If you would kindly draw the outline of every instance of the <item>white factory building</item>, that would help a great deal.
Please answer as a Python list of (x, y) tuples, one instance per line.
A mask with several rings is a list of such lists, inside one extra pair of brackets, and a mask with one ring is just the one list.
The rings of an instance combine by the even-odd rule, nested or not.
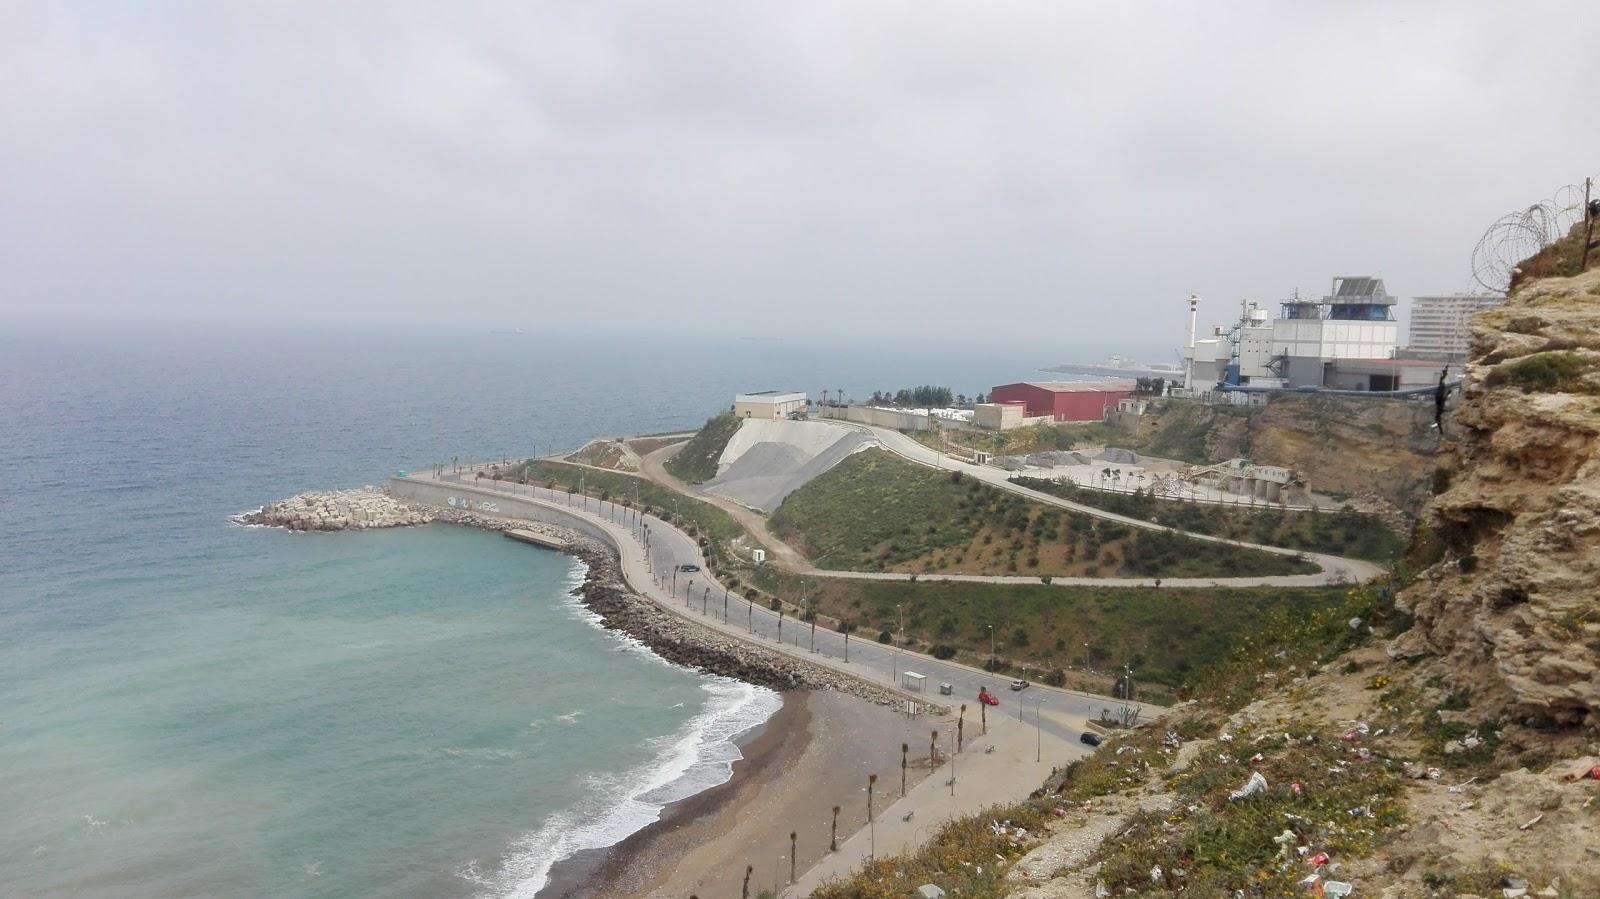
[(1267, 312), (1259, 303), (1244, 301), (1237, 324), (1215, 328), (1210, 336), (1194, 338), (1186, 354), (1192, 362), (1192, 390), (1205, 391), (1218, 384), (1265, 387), (1333, 386), (1335, 365), (1341, 360), (1385, 360), (1394, 358), (1399, 329), (1392, 312), (1397, 299), (1386, 292), (1382, 279), (1369, 276), (1340, 276), (1333, 279), (1329, 294), (1317, 300), (1295, 296), (1281, 303), (1279, 314), (1269, 321)]

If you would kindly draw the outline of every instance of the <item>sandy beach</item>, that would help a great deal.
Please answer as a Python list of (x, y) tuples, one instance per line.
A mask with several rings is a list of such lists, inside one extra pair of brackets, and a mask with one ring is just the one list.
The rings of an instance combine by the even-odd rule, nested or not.
[(928, 736), (934, 724), (925, 718), (909, 719), (886, 708), (838, 693), (797, 691), (785, 694), (783, 710), (740, 742), (744, 759), (735, 764), (731, 781), (666, 808), (660, 821), (610, 849), (557, 864), (543, 896), (582, 899), (593, 897), (710, 897), (739, 895), (747, 864), (754, 867), (750, 883), (752, 896), (764, 889), (779, 891), (790, 882), (790, 831), (797, 833), (795, 870), (802, 873), (827, 854), (832, 807), (841, 806), (837, 836), (841, 845), (866, 824), (868, 774), (879, 774), (873, 806), (880, 811), (900, 796), (900, 743), (911, 744), (908, 783), (913, 786), (927, 775)]

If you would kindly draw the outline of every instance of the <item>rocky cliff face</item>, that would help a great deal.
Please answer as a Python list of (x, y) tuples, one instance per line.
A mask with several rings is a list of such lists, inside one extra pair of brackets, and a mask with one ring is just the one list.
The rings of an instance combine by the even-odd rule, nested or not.
[(1290, 394), (1275, 398), (1265, 407), (1202, 406), (1174, 400), (1160, 404), (1140, 422), (1137, 443), (1152, 455), (1216, 462), (1238, 457), (1293, 468), (1307, 478), (1312, 489), (1380, 502), (1408, 515), (1415, 515), (1425, 498), (1439, 441), (1433, 430), (1431, 403)]
[(1448, 656), (1490, 696), (1497, 697), (1530, 724), (1600, 728), (1600, 542), (1600, 311), (1600, 269), (1577, 277), (1548, 279), (1523, 286), (1502, 306), (1475, 319), (1472, 362), (1449, 461), (1457, 472), (1429, 508), (1428, 516), (1445, 548), (1447, 557), (1399, 599), (1418, 621), (1400, 648), (1404, 652), (1430, 651)]

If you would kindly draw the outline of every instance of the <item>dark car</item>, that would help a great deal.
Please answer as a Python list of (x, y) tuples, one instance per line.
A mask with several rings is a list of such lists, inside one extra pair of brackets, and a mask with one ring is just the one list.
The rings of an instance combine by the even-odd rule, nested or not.
[(699, 565), (691, 563), (685, 563), (678, 566), (678, 571), (689, 573), (702, 571)]
[(1101, 738), (1098, 734), (1091, 732), (1083, 732), (1080, 737), (1080, 741), (1085, 744), (1091, 746), (1099, 746), (1101, 743)]

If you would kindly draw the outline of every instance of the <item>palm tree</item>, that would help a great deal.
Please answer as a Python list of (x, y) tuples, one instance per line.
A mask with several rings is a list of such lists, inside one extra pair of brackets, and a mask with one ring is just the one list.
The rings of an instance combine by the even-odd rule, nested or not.
[(748, 899), (749, 895), (749, 881), (753, 871), (753, 865), (747, 864), (747, 869), (745, 873), (741, 894), (741, 899)]
[(964, 716), (966, 708), (966, 704), (960, 704), (960, 713), (958, 719), (958, 733), (957, 752), (959, 753), (962, 749), (964, 737)]
[(873, 794), (876, 781), (878, 776), (875, 774), (869, 774), (868, 782), (867, 801), (867, 813), (869, 825), (873, 822)]
[(791, 867), (789, 882), (791, 885), (795, 882), (796, 876), (796, 852), (797, 832), (791, 831), (790, 837), (791, 845), (790, 857)]
[(986, 715), (987, 703), (980, 703), (980, 711), (982, 730), (982, 735), (986, 735), (987, 730), (986, 725)]
[(837, 825), (837, 821), (841, 810), (840, 806), (836, 805), (832, 807), (832, 822), (830, 830), (830, 852), (837, 851), (837, 843), (836, 839)]
[(903, 741), (902, 746), (902, 798), (905, 797), (907, 790), (907, 778), (908, 758), (909, 744)]
[(932, 730), (930, 740), (930, 768), (936, 767), (936, 743), (938, 735), (938, 730)]

